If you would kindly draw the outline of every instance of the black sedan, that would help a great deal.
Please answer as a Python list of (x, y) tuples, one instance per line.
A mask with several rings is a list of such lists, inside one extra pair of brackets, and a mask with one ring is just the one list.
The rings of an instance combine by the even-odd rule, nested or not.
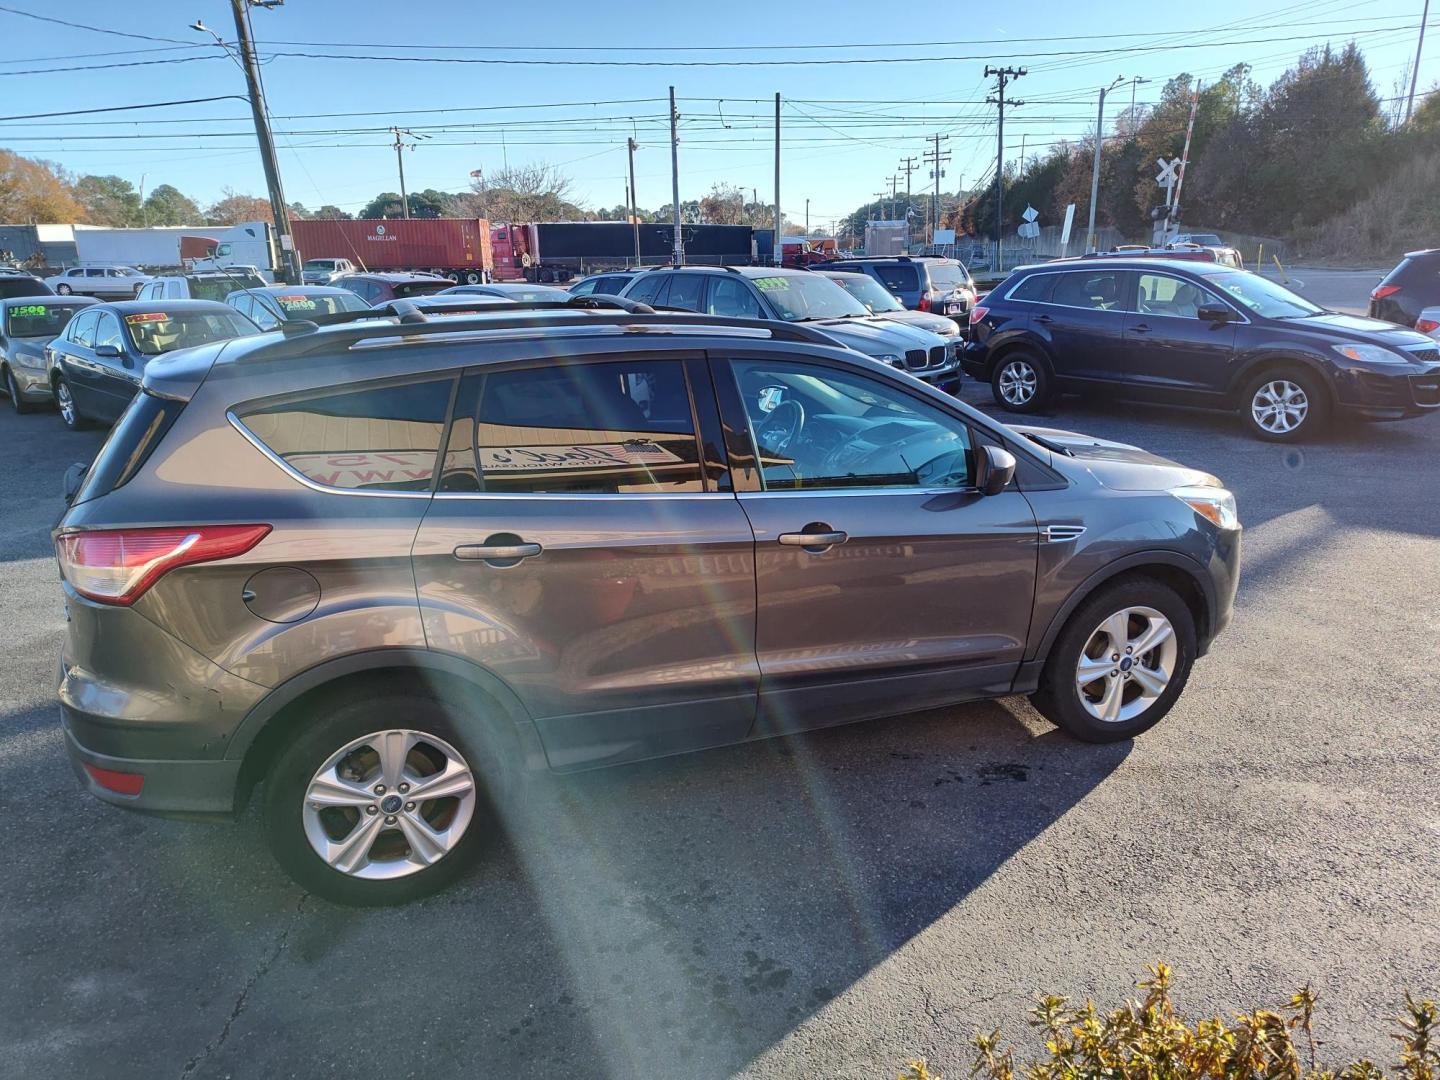
[(1371, 420), (1398, 420), (1440, 410), (1440, 348), (1423, 334), (1379, 321), (1327, 311), (1259, 275), (1210, 263), (1087, 257), (1016, 269), (972, 311), (972, 340), (965, 350), (964, 371), (990, 383), (998, 405), (1025, 414), (1046, 408), (1064, 392), (1085, 392), (1103, 398), (1238, 411), (1254, 435), (1272, 441), (1293, 441), (1323, 430), (1330, 415), (1340, 413)]
[(45, 350), (46, 367), (61, 419), (73, 430), (93, 421), (112, 422), (119, 417), (139, 388), (146, 364), (157, 356), (218, 341), (258, 333), (257, 325), (233, 309), (219, 302), (199, 300), (133, 300), (92, 305), (78, 312)]
[(343, 313), (367, 310), (370, 306), (353, 292), (347, 289), (328, 286), (300, 285), (278, 285), (259, 288), (238, 289), (229, 293), (224, 302), (253, 321), (263, 330), (273, 330), (283, 322), (300, 320), (322, 324), (328, 321), (343, 321)]

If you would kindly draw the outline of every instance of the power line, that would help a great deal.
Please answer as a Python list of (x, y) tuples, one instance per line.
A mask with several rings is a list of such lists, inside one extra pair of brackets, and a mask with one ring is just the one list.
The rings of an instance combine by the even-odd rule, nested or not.
[(221, 95), (209, 97), (129, 105), (86, 109), (75, 109), (53, 112), (0, 117), (0, 121), (13, 121), (75, 115), (118, 112), (211, 102), (234, 99), (245, 100), (241, 95)]
[(178, 39), (159, 37), (117, 30), (70, 21), (50, 16), (41, 15), (5, 5), (0, 5), (0, 11), (44, 22), (115, 36), (135, 39), (186, 45), (193, 45), (193, 43)]

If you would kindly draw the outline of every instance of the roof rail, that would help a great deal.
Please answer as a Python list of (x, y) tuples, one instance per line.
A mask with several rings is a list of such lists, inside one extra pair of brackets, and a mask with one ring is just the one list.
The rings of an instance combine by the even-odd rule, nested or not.
[[(393, 313), (372, 308), (358, 311), (337, 312), (314, 321), (301, 319), (287, 320), (279, 327), (286, 337), (302, 336), (317, 332), (322, 325), (327, 326), (364, 321), (397, 320), (401, 323), (409, 325), (432, 321), (412, 299), (401, 298), (387, 302), (393, 309)], [(516, 310), (590, 310), (606, 308), (633, 313), (648, 313), (656, 310), (648, 305), (623, 298), (604, 295), (581, 295), (562, 301), (519, 301), (506, 304), (495, 304), (491, 310), (507, 313)], [(446, 315), (446, 325), (459, 321), (461, 317)]]
[[(411, 315), (415, 320), (407, 323), (392, 316), (333, 327), (331, 332), (321, 335), (315, 323), (281, 324), (292, 350), (275, 347), (263, 348), (241, 360), (270, 358), (279, 355), (303, 354), (328, 345), (347, 347), (366, 340), (401, 337), (408, 339), (472, 332), (547, 328), (558, 324), (539, 316), (548, 311), (590, 310), (579, 304), (538, 302), (497, 307), (485, 314), (430, 318), (417, 308)], [(777, 321), (726, 317), (690, 312), (659, 312), (649, 306), (631, 302), (633, 310), (627, 310), (614, 303), (603, 301), (593, 311), (593, 318), (563, 325), (635, 327), (638, 332), (648, 327), (729, 327), (765, 330), (774, 339), (844, 348), (843, 344), (818, 329)]]

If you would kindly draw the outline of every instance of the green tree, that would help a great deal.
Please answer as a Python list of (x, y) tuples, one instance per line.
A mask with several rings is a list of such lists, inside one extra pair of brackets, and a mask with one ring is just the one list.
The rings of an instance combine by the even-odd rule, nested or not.
[(321, 206), (314, 212), (313, 217), (317, 219), (336, 220), (351, 220), (351, 215), (347, 212), (333, 205), (327, 204)]
[(116, 227), (134, 227), (142, 224), (142, 205), (138, 192), (130, 182), (114, 175), (98, 176), (85, 174), (75, 182), (73, 192), (75, 198), (83, 208), (86, 220), (92, 224)]
[(197, 203), (169, 184), (161, 184), (152, 190), (145, 200), (141, 216), (144, 223), (150, 226), (182, 226), (203, 224), (203, 214)]

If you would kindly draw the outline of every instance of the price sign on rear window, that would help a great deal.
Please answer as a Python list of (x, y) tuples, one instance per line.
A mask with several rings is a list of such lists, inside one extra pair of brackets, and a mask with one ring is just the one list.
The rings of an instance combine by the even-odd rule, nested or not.
[(303, 295), (276, 296), (278, 303), (287, 310), (314, 310), (317, 305), (314, 300)]
[(158, 322), (166, 322), (170, 320), (170, 315), (163, 313), (142, 313), (140, 314), (133, 314), (125, 316), (125, 321), (129, 324), (138, 324)]
[(788, 290), (790, 287), (788, 280), (783, 277), (765, 277), (754, 279), (754, 285), (763, 291), (779, 291)]
[(34, 316), (43, 317), (49, 314), (49, 309), (46, 305), (40, 304), (38, 305), (24, 305), (15, 307), (11, 309), (12, 315), (23, 316)]

